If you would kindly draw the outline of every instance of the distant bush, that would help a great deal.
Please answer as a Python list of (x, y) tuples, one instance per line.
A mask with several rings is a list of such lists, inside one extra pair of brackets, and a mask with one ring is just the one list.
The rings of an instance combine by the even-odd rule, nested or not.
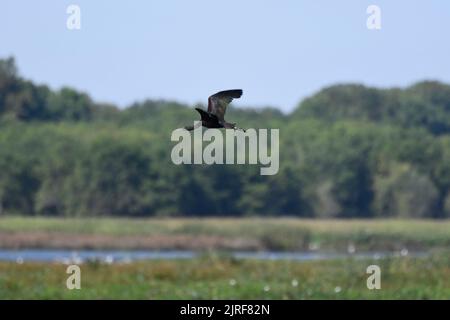
[(251, 109), (236, 109), (231, 106), (227, 116), (247, 128), (280, 128), (280, 172), (274, 176), (260, 176), (257, 168), (251, 165), (229, 166), (175, 166), (170, 160), (170, 135), (173, 130), (197, 119), (198, 115), (185, 105), (172, 101), (150, 100), (136, 103), (122, 110), (115, 106), (96, 103), (86, 94), (70, 88), (55, 91), (22, 78), (19, 74), (13, 58), (0, 60), (0, 214), (71, 216), (243, 216), (262, 215), (267, 216), (288, 215), (302, 217), (430, 217), (450, 217), (450, 85), (433, 81), (424, 81), (404, 89), (376, 89), (357, 84), (345, 84), (328, 87), (301, 102), (298, 108), (288, 116), (273, 108)]

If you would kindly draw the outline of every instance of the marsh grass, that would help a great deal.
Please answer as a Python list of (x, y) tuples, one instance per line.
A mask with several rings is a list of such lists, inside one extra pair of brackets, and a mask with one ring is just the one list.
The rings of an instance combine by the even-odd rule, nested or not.
[(103, 218), (77, 219), (45, 218), (39, 217), (33, 218), (13, 217), (0, 217), (0, 246), (2, 234), (15, 233), (26, 235), (33, 232), (40, 232), (61, 235), (70, 234), (82, 237), (88, 235), (110, 236), (112, 243), (116, 241), (120, 242), (120, 237), (129, 236), (137, 237), (162, 236), (167, 238), (173, 236), (185, 236), (187, 240), (201, 236), (216, 237), (224, 242), (226, 240), (241, 240), (243, 248), (250, 243), (256, 248), (270, 250), (304, 250), (314, 243), (319, 249), (332, 250), (345, 250), (349, 244), (355, 245), (357, 250), (400, 250), (405, 247), (411, 250), (415, 249), (446, 248), (450, 247), (450, 220), (315, 220), (288, 218), (224, 218), (190, 219), (181, 218), (169, 219), (135, 219)]
[[(12, 263), (0, 263), (0, 299), (189, 299), (450, 299), (450, 262), (448, 251), (446, 255), (437, 255), (427, 258), (415, 258), (403, 257), (372, 260), (343, 259), (330, 261), (310, 262), (238, 260), (221, 255), (213, 254), (190, 260), (152, 261), (109, 265), (98, 263), (86, 263), (81, 266), (82, 273), (81, 290), (68, 290), (65, 286), (66, 276), (66, 266), (59, 264), (27, 263), (19, 265)], [(378, 264), (382, 271), (381, 290), (369, 290), (366, 286), (367, 275), (365, 270), (369, 264)]]

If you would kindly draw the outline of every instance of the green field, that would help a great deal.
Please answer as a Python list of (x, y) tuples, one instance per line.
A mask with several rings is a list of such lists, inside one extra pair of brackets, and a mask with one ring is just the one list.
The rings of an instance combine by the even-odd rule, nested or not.
[[(87, 262), (81, 265), (81, 290), (68, 290), (65, 285), (68, 276), (65, 265), (56, 263), (31, 263), (0, 262), (0, 299), (113, 299), (279, 299), (450, 299), (450, 220), (305, 220), (289, 218), (275, 219), (250, 218), (240, 219), (116, 219), (112, 218), (96, 219), (70, 219), (2, 217), (0, 221), (0, 248), (40, 247), (45, 248), (111, 248), (192, 249), (204, 252), (200, 257), (190, 260), (158, 260), (126, 263), (106, 264), (98, 262)], [(358, 259), (353, 257), (324, 261), (262, 261), (232, 258), (226, 250), (327, 251), (346, 252), (350, 245), (358, 252), (384, 250), (396, 252), (405, 248), (410, 252), (425, 251), (429, 254), (423, 258), (415, 258), (410, 255), (379, 259)], [(369, 290), (366, 286), (366, 267), (372, 264), (380, 265), (381, 271), (381, 290)]]
[(235, 218), (181, 219), (121, 219), (113, 218), (91, 219), (33, 218), (11, 217), (1, 217), (0, 222), (0, 247), (36, 247), (103, 248), (107, 247), (116, 248), (185, 249), (226, 249), (271, 250), (283, 251), (290, 250), (308, 250), (312, 247), (321, 250), (345, 251), (350, 244), (355, 246), (357, 250), (400, 250), (405, 247), (410, 250), (422, 250), (450, 248), (450, 220), (314, 220), (287, 218)]
[[(110, 299), (114, 298), (121, 299), (450, 299), (450, 258), (436, 256), (425, 259), (402, 258), (375, 260), (360, 260), (346, 259), (323, 262), (304, 262), (235, 260), (223, 257), (209, 256), (192, 260), (156, 261), (111, 265), (89, 263), (81, 265), (81, 290), (68, 290), (65, 285), (67, 277), (66, 266), (58, 264), (43, 264), (27, 263), (20, 265), (13, 263), (0, 263), (0, 299)], [(375, 263), (381, 267), (381, 290), (369, 290), (366, 285), (367, 278), (366, 267)]]

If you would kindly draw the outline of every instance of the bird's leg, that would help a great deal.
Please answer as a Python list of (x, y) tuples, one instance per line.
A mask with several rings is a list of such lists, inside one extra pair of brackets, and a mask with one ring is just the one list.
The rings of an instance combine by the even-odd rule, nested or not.
[(186, 126), (183, 128), (189, 131), (191, 131), (198, 128), (202, 126), (202, 122), (198, 122), (194, 125), (190, 126)]

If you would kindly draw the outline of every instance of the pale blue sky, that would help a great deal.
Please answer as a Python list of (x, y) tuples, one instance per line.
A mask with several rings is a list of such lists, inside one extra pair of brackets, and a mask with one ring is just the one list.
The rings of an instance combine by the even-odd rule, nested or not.
[[(15, 55), (22, 75), (55, 88), (68, 85), (87, 92), (96, 100), (125, 106), (137, 100), (148, 98), (173, 99), (188, 103), (204, 102), (208, 95), (222, 89), (244, 88), (244, 97), (236, 104), (242, 106), (274, 106), (286, 111), (292, 110), (302, 98), (315, 92), (324, 86), (340, 82), (360, 82), (381, 87), (405, 86), (422, 79), (436, 79), (450, 83), (450, 1), (442, 0), (417, 1), (395, 0), (292, 1), (236, 0), (218, 1), (204, 0), (124, 1), (74, 0), (0, 1), (0, 57)], [(371, 4), (380, 5), (382, 16), (382, 30), (372, 32), (366, 28), (366, 7)], [(66, 9), (69, 4), (78, 4), (81, 8), (81, 31), (66, 30)]]

